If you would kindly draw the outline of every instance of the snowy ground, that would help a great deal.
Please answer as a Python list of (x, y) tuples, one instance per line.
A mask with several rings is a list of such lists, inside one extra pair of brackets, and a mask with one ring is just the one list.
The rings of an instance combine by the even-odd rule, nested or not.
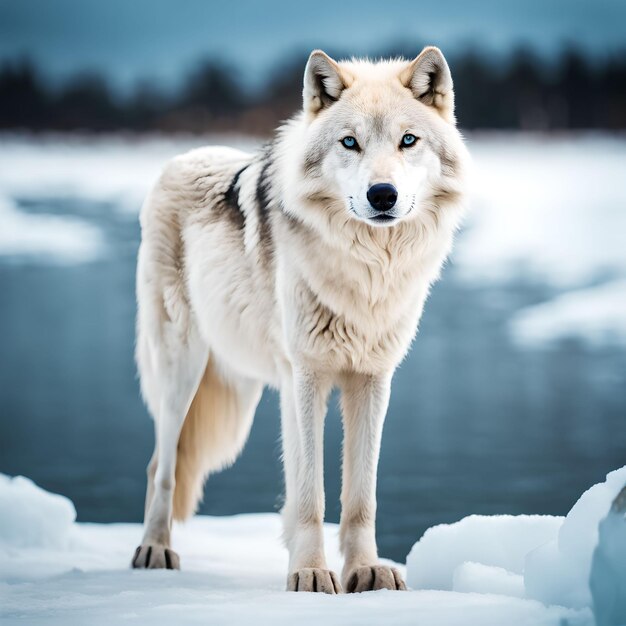
[[(458, 275), (475, 284), (502, 283), (515, 278), (550, 285), (556, 298), (523, 311), (511, 321), (511, 334), (522, 345), (547, 345), (564, 337), (578, 337), (592, 345), (626, 345), (626, 305), (623, 286), (626, 279), (626, 248), (623, 237), (626, 227), (626, 138), (589, 135), (552, 138), (541, 136), (477, 136), (468, 137), (474, 161), (473, 190), (470, 216), (454, 252), (453, 265)], [(116, 210), (133, 217), (166, 159), (182, 151), (204, 143), (222, 143), (249, 150), (260, 143), (237, 136), (169, 139), (157, 137), (132, 141), (118, 136), (101, 139), (56, 137), (36, 138), (5, 134), (0, 141), (0, 259), (39, 258), (59, 263), (87, 262), (106, 254), (106, 241), (93, 225), (75, 216), (27, 215), (18, 208), (20, 198), (78, 198), (110, 203)]]
[[(173, 531), (184, 571), (135, 571), (128, 568), (129, 558), (142, 533), (139, 524), (97, 524), (75, 523), (75, 509), (69, 499), (43, 491), (26, 478), (0, 476), (0, 618), (3, 624), (83, 624), (149, 623), (154, 624), (292, 624), (296, 618), (300, 624), (392, 624), (573, 626), (594, 624), (589, 587), (592, 554), (598, 541), (598, 524), (608, 513), (611, 503), (626, 481), (626, 467), (607, 476), (607, 481), (588, 490), (565, 519), (546, 516), (473, 516), (451, 525), (440, 525), (427, 531), (408, 556), (407, 582), (416, 590), (403, 592), (382, 591), (336, 597), (284, 592), (287, 555), (280, 542), (280, 521), (277, 514), (255, 514), (226, 517), (197, 517)], [(336, 525), (326, 525), (326, 537), (330, 568), (340, 570)], [(622, 518), (612, 547), (626, 544), (626, 526)], [(606, 587), (601, 570), (598, 581), (602, 590)]]

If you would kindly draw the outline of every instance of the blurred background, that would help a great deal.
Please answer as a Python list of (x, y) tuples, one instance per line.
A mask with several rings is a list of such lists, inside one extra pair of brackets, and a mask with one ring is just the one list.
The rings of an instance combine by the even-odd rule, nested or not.
[[(253, 150), (269, 137), (276, 124), (299, 109), (303, 66), (311, 49), (321, 47), (334, 56), (415, 56), (425, 44), (439, 45), (449, 60), (455, 83), (458, 119), (475, 161), (471, 210), (452, 257), (429, 300), (413, 350), (396, 374), (380, 459), (378, 532), (381, 555), (401, 560), (426, 527), (476, 513), (566, 513), (581, 492), (626, 461), (626, 4), (620, 0), (443, 1), (438, 3), (361, 1), (300, 3), (275, 0), (222, 3), (194, 0), (80, 1), (0, 0), (0, 472), (23, 475), (74, 500), (81, 521), (138, 521), (142, 518), (146, 467), (153, 445), (152, 424), (139, 398), (134, 362), (134, 268), (140, 233), (136, 218), (143, 198), (165, 161), (181, 151), (212, 142)], [(277, 394), (265, 393), (247, 446), (236, 466), (208, 480), (201, 513), (216, 514), (279, 510), (282, 487)], [(327, 518), (338, 521), (341, 425), (334, 397), (329, 413), (326, 436)]]

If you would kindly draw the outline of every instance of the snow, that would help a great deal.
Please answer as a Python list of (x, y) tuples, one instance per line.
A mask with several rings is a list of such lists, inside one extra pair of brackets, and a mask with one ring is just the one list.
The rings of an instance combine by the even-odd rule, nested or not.
[(57, 546), (63, 547), (76, 518), (76, 511), (73, 504), (67, 498), (44, 491), (27, 478), (22, 477), (10, 478), (0, 473), (0, 510), (4, 512), (0, 519), (0, 545), (19, 547)]
[(123, 211), (136, 215), (147, 193), (167, 161), (180, 153), (207, 143), (224, 144), (249, 150), (259, 143), (232, 135), (207, 138), (152, 136), (137, 138), (113, 135), (102, 138), (84, 137), (77, 135), (52, 135), (48, 136), (8, 135), (2, 139), (4, 146), (0, 153), (0, 194), (15, 197), (41, 198), (60, 197), (77, 197), (94, 201), (113, 203)]
[(581, 496), (565, 518), (545, 516), (470, 516), (456, 523), (429, 528), (413, 547), (407, 559), (407, 583), (414, 589), (433, 589), (495, 594), (537, 601), (547, 606), (558, 606), (581, 610), (593, 605), (598, 617), (597, 626), (614, 626), (626, 624), (626, 466), (608, 474), (605, 482), (594, 485)]
[(587, 136), (544, 137), (540, 135), (516, 136), (470, 136), (469, 145), (474, 160), (472, 201), (465, 232), (459, 237), (453, 255), (455, 269), (461, 278), (473, 284), (506, 283), (516, 278), (550, 286), (557, 293), (554, 299), (520, 312), (509, 326), (516, 342), (529, 347), (548, 346), (559, 339), (574, 337), (594, 347), (626, 344), (626, 244), (626, 187), (623, 183), (626, 166), (626, 142), (623, 137)]
[(480, 137), (468, 141), (473, 160), (473, 193), (466, 234), (457, 242), (455, 257), (461, 275), (470, 280), (508, 280), (514, 272), (558, 286), (578, 286), (610, 272), (626, 274), (626, 251), (623, 235), (626, 231), (626, 186), (623, 182), (626, 165), (626, 141), (622, 138), (588, 135), (551, 138), (538, 135)]
[(105, 241), (101, 230), (83, 219), (67, 216), (30, 214), (20, 211), (11, 199), (0, 195), (0, 257), (11, 258), (12, 262), (24, 261), (30, 257), (57, 264), (71, 264), (89, 262), (100, 258), (105, 249)]
[[(514, 574), (522, 575), (525, 556), (532, 549), (553, 539), (560, 528), (563, 518), (548, 516), (530, 515), (510, 516), (506, 515), (492, 516), (471, 515), (453, 524), (442, 524), (428, 529), (412, 549), (407, 558), (408, 577), (407, 584), (413, 588), (424, 589), (454, 590), (454, 579), (462, 574), (456, 570), (467, 562), (496, 567)], [(468, 585), (466, 570), (462, 577), (464, 586)], [(481, 569), (481, 573), (488, 573)]]
[[(402, 592), (381, 591), (350, 595), (301, 594), (284, 592), (288, 556), (280, 541), (281, 524), (278, 514), (252, 514), (227, 517), (198, 517), (174, 528), (174, 543), (181, 557), (183, 571), (140, 571), (128, 569), (129, 559), (142, 534), (140, 524), (94, 524), (74, 522), (74, 507), (68, 499), (47, 493), (25, 478), (0, 476), (0, 505), (2, 512), (0, 543), (0, 620), (3, 625), (26, 623), (106, 625), (120, 623), (180, 624), (209, 623), (213, 625), (264, 624), (346, 624), (416, 624), (501, 626), (505, 624), (535, 626), (590, 626), (594, 623), (589, 608), (575, 610), (521, 598), (520, 576), (480, 562), (494, 560), (519, 568), (520, 550), (511, 540), (516, 531), (523, 542), (541, 540), (554, 527), (555, 519), (550, 517), (543, 525), (536, 516), (489, 523), (489, 518), (476, 517), (460, 532), (467, 541), (476, 533), (485, 539), (491, 533), (499, 547), (494, 551), (485, 540), (473, 552), (479, 560), (456, 568), (455, 591), (426, 590)], [(329, 565), (339, 571), (338, 526), (326, 524), (325, 535)], [(507, 528), (498, 540), (499, 524)], [(432, 565), (437, 565), (437, 555), (434, 551)]]
[(594, 610), (597, 626), (617, 626), (626, 624), (626, 486), (615, 499), (607, 517), (600, 522), (598, 544), (593, 555), (590, 579), (590, 588), (592, 593)]
[(19, 210), (19, 200), (79, 199), (87, 202), (110, 203), (121, 216), (135, 218), (145, 197), (167, 160), (182, 152), (205, 143), (223, 143), (243, 149), (252, 149), (260, 142), (234, 136), (203, 138), (179, 137), (175, 139), (157, 136), (139, 139), (121, 136), (98, 138), (69, 135), (32, 136), (7, 134), (0, 136), (2, 147), (0, 151), (0, 259), (14, 263), (30, 261), (67, 265), (91, 262), (102, 257), (106, 251), (106, 242), (102, 229), (89, 221), (75, 216), (42, 213), (32, 214)]
[(578, 608), (591, 605), (591, 596), (589, 585), (592, 555), (598, 543), (598, 527), (600, 522), (607, 514), (614, 499), (626, 483), (626, 466), (607, 475), (605, 482), (593, 486), (584, 493), (569, 512), (562, 525), (556, 538), (528, 554), (525, 565), (524, 579), (527, 596), (547, 604), (557, 604), (574, 608)]
[(614, 280), (598, 286), (581, 289), (562, 294), (549, 301), (521, 310), (510, 322), (511, 332), (518, 343), (527, 347), (535, 347), (548, 346), (561, 339), (573, 336), (583, 337), (587, 343), (594, 346), (615, 345), (626, 346), (626, 280)]
[(485, 565), (481, 563), (467, 561), (454, 568), (452, 590), (465, 593), (489, 593), (521, 598), (525, 596), (523, 576), (507, 570), (501, 567)]

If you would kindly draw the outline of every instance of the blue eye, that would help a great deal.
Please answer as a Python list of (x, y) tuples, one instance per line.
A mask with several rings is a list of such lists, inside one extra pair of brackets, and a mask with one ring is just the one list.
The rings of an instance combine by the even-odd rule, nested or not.
[(345, 136), (341, 141), (342, 144), (345, 148), (350, 149), (358, 149), (358, 144), (355, 138), (351, 136)]
[(413, 145), (417, 142), (418, 138), (415, 135), (407, 133), (402, 137), (401, 146), (402, 147), (409, 147)]

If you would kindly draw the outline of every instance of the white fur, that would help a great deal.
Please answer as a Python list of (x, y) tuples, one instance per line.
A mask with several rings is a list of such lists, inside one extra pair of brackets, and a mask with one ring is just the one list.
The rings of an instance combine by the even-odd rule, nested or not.
[[(286, 490), (284, 537), (290, 553), (288, 589), (337, 592), (340, 587), (335, 573), (327, 571), (322, 534), (324, 513), (323, 428), (327, 397), (333, 385), (341, 388), (345, 435), (342, 497), (341, 540), (345, 560), (342, 581), (348, 591), (405, 587), (397, 571), (378, 565), (374, 531), (377, 460), (393, 372), (409, 349), (429, 290), (450, 250), (462, 211), (466, 150), (454, 125), (452, 82), (441, 52), (431, 47), (413, 61), (337, 63), (320, 52), (313, 53), (304, 75), (304, 111), (282, 128), (273, 144), (258, 156), (217, 147), (196, 150), (169, 163), (141, 213), (142, 236), (137, 275), (138, 315), (137, 358), (143, 394), (156, 423), (157, 444), (149, 474), (144, 538), (132, 564), (139, 567), (177, 566), (169, 535), (172, 516), (183, 517), (193, 510), (205, 475), (233, 461), (245, 441), (262, 383), (280, 389)], [(395, 184), (399, 194), (392, 221), (380, 226), (366, 198), (368, 186), (381, 182)], [(362, 151), (348, 151), (339, 141), (348, 134), (357, 138)], [(420, 137), (415, 147), (400, 149), (400, 141), (406, 131)]]

